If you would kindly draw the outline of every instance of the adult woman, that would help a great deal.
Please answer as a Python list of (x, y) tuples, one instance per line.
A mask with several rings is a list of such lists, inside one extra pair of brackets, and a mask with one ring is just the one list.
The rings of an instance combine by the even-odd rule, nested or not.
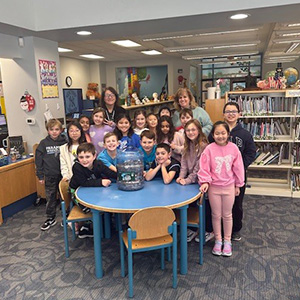
[(174, 106), (176, 110), (173, 116), (173, 123), (175, 127), (180, 127), (181, 123), (179, 115), (180, 110), (184, 108), (190, 108), (193, 112), (193, 118), (198, 120), (201, 124), (203, 133), (207, 136), (208, 136), (212, 128), (212, 123), (209, 116), (205, 110), (198, 106), (196, 102), (194, 97), (189, 89), (185, 88), (179, 88), (175, 95), (174, 104)]
[(105, 117), (104, 124), (108, 125), (112, 127), (115, 127), (115, 121), (120, 114), (126, 114), (126, 110), (120, 106), (118, 104), (118, 95), (116, 91), (113, 87), (108, 87), (102, 92), (101, 101), (101, 105), (100, 105), (105, 111)]

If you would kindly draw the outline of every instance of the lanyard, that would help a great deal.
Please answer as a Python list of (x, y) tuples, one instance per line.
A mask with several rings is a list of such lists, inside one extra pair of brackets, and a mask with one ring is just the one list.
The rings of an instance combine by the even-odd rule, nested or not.
[(110, 118), (109, 114), (107, 109), (104, 111), (106, 112), (107, 120), (110, 121), (114, 121), (115, 111), (114, 109), (112, 113), (112, 118)]

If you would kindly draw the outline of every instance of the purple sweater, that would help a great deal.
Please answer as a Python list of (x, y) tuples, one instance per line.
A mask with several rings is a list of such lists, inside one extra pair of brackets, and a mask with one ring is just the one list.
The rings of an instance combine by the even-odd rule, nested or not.
[(180, 178), (184, 178), (187, 184), (197, 183), (197, 174), (199, 170), (199, 162), (200, 156), (203, 151), (207, 145), (207, 143), (203, 143), (200, 148), (197, 154), (194, 144), (191, 145), (190, 149), (187, 153), (182, 156), (181, 161)]

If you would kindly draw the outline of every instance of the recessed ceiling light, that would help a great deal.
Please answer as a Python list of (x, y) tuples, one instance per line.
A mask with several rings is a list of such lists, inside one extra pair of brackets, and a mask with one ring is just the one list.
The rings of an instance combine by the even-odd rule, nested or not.
[(118, 41), (111, 41), (111, 43), (124, 47), (137, 47), (141, 46), (141, 45), (137, 43), (130, 40), (120, 40)]
[(84, 35), (82, 36), (90, 35), (93, 33), (89, 31), (77, 31), (79, 32), (75, 32), (79, 35)]
[(58, 47), (58, 52), (62, 53), (65, 52), (73, 52), (73, 50), (65, 48)]
[(162, 54), (162, 53), (156, 50), (145, 50), (147, 51), (142, 51), (140, 52), (146, 55), (158, 55)]
[(249, 14), (239, 13), (241, 14), (237, 14), (230, 16), (230, 19), (235, 20), (239, 20), (248, 18), (250, 16)]
[(84, 55), (79, 55), (82, 57), (92, 59), (102, 59), (105, 57), (93, 54), (82, 54)]

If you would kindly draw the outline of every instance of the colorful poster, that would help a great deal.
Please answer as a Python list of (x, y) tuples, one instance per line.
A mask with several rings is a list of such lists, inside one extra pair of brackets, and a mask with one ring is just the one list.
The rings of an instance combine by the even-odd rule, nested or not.
[(41, 84), (42, 94), (42, 98), (58, 98), (58, 92), (57, 73), (56, 62), (54, 61), (43, 60), (39, 60), (39, 65)]

